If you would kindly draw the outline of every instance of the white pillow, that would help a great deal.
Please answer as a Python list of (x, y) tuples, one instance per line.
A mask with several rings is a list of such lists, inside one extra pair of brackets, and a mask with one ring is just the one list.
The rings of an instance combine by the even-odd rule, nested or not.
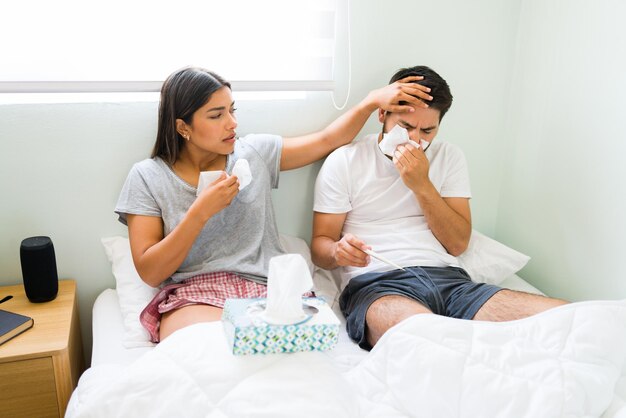
[(159, 289), (153, 288), (142, 281), (137, 272), (133, 262), (128, 238), (119, 236), (101, 238), (101, 240), (108, 258), (112, 265), (112, 271), (116, 281), (116, 289), (124, 324), (125, 334), (122, 342), (125, 347), (129, 348), (154, 345), (149, 340), (149, 335), (147, 331), (139, 322), (139, 316), (141, 312), (149, 302), (155, 296)]
[(530, 259), (530, 257), (510, 248), (503, 244), (482, 234), (473, 229), (468, 248), (462, 255), (457, 258), (461, 267), (466, 270), (473, 281), (497, 285), (523, 268)]
[[(125, 333), (123, 340), (123, 345), (128, 348), (155, 345), (149, 341), (149, 334), (141, 324), (139, 320), (140, 313), (160, 289), (153, 288), (143, 282), (136, 271), (132, 257), (128, 238), (120, 236), (101, 238), (101, 240), (108, 258), (112, 265), (112, 271), (116, 281), (116, 289), (124, 322)], [(302, 255), (310, 269), (316, 288), (319, 286), (315, 279), (315, 267), (311, 259), (310, 249), (305, 241), (297, 237), (280, 234), (280, 241), (283, 248), (287, 253), (293, 253)], [(329, 289), (324, 295), (329, 299), (329, 303), (333, 301), (335, 297)], [(324, 287), (325, 290), (331, 287)]]

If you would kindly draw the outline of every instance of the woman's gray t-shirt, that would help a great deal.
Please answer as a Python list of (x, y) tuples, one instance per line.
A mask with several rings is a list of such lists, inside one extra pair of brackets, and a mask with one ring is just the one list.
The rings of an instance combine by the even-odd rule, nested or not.
[[(260, 283), (266, 284), (270, 258), (285, 253), (280, 244), (271, 197), (271, 189), (278, 187), (282, 141), (282, 137), (271, 135), (248, 135), (237, 140), (232, 154), (228, 155), (225, 171), (230, 174), (236, 161), (241, 158), (248, 160), (252, 176), (252, 182), (235, 196), (230, 205), (210, 218), (195, 241), (189, 253), (180, 267), (171, 277), (172, 281), (178, 282), (203, 273), (223, 271), (233, 272)], [(120, 222), (127, 224), (126, 214), (131, 214), (162, 217), (164, 225), (164, 235), (168, 235), (180, 222), (196, 198), (196, 188), (184, 181), (159, 157), (136, 163), (132, 168), (122, 189), (115, 211), (119, 216)]]

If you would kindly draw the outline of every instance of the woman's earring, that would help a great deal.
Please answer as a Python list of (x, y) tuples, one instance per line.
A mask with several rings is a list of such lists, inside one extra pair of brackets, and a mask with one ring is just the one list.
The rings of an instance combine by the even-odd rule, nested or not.
[(185, 135), (184, 137), (188, 142), (190, 140), (190, 136), (189, 135)]

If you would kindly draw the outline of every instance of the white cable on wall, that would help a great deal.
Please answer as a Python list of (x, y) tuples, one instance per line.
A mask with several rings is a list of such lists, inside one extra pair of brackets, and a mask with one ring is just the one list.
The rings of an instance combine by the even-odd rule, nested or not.
[[(338, 106), (335, 100), (335, 90), (332, 91), (331, 96), (334, 107), (338, 110), (343, 110), (347, 104), (350, 96), (351, 88), (351, 39), (350, 16), (350, 0), (346, 0), (347, 4), (347, 36), (348, 58), (348, 85), (347, 94), (344, 103), (340, 106)], [(337, 35), (338, 23), (339, 19), (335, 19), (335, 32)], [(335, 59), (333, 62), (333, 67), (335, 64)]]

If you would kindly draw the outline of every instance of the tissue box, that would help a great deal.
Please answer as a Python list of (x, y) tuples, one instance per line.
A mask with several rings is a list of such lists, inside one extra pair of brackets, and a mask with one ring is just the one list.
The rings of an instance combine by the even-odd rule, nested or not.
[(284, 353), (316, 350), (321, 351), (327, 351), (334, 347), (338, 341), (339, 320), (330, 307), (322, 298), (314, 297), (310, 298), (303, 298), (303, 304), (317, 310), (317, 313), (311, 313), (310, 318), (297, 324), (283, 325), (268, 324), (256, 314), (264, 308), (265, 298), (247, 299), (226, 299), (224, 307), (222, 320), (228, 341), (232, 346), (232, 351), (234, 355), (257, 354)]

